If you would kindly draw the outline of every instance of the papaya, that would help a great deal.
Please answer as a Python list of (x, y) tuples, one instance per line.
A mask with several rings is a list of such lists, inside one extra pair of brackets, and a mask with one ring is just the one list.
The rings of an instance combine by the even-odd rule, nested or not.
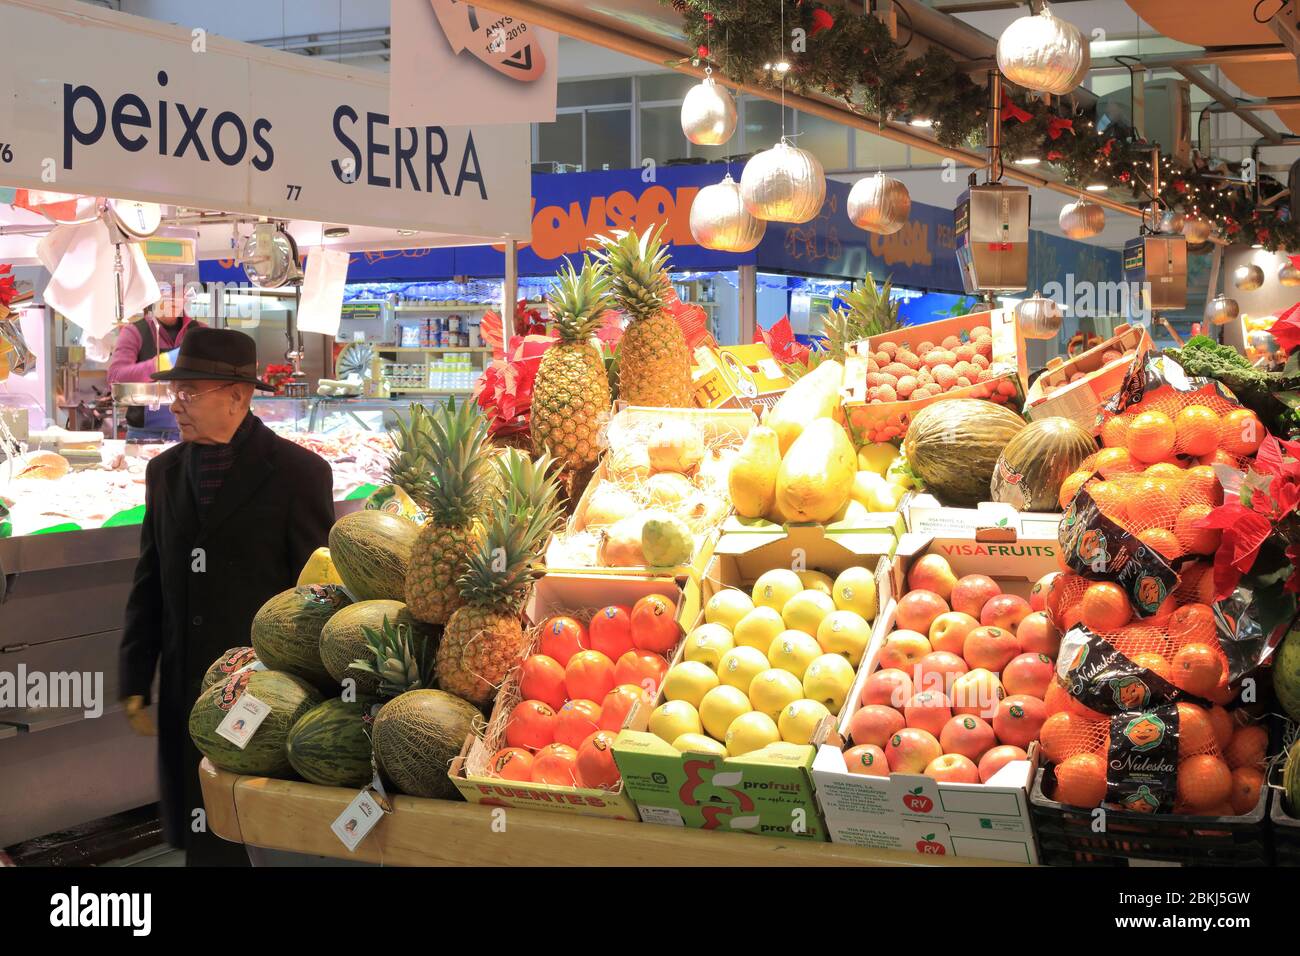
[(776, 505), (791, 522), (826, 522), (832, 519), (849, 498), (856, 474), (857, 457), (852, 444), (843, 427), (832, 419), (824, 417), (810, 421), (784, 456), (777, 476)]
[(733, 463), (728, 476), (729, 493), (737, 514), (743, 517), (760, 517), (771, 512), (775, 496), (777, 474), (781, 464), (779, 442), (776, 432), (768, 426), (758, 425), (751, 429)]
[(843, 382), (844, 367), (836, 360), (826, 360), (793, 384), (767, 413), (763, 423), (776, 432), (782, 457), (786, 455), (794, 442), (811, 421), (822, 419), (839, 420), (841, 405), (840, 389)]

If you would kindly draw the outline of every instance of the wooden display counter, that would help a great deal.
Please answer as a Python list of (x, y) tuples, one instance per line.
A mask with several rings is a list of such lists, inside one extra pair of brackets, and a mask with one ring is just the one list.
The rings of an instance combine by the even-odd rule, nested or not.
[(204, 759), (200, 771), (208, 824), (213, 832), (227, 840), (268, 849), (395, 866), (497, 865), (502, 866), (590, 865), (745, 866), (1007, 866), (986, 860), (967, 860), (777, 838), (716, 833), (534, 810), (506, 809), (501, 819), (497, 808), (454, 801), (395, 797), (393, 814), (389, 814), (351, 855), (329, 828), (355, 795), (355, 791), (223, 772)]

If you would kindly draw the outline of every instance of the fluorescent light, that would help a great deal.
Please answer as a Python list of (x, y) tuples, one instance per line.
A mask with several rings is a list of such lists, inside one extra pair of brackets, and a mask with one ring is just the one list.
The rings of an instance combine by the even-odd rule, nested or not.
[(1104, 192), (1108, 189), (1107, 185), (1100, 183), (1091, 183), (1084, 188), (1088, 191), (1097, 193)]
[(1015, 160), (1014, 164), (1019, 165), (1030, 166), (1039, 164), (1042, 160), (1038, 157), (1031, 156)]
[(909, 126), (921, 128), (931, 128), (933, 125), (933, 120), (925, 117), (920, 117), (910, 120)]

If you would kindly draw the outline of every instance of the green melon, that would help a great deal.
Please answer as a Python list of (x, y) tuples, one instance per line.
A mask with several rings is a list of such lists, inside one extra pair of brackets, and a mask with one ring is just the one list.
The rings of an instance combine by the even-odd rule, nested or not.
[(1009, 504), (1021, 511), (1049, 512), (1061, 510), (1059, 500), (1061, 487), (1068, 476), (1079, 468), (1083, 461), (1098, 450), (1096, 440), (1088, 431), (1069, 419), (1058, 417), (1050, 417), (1031, 422), (1012, 437), (998, 458), (990, 486), (991, 500)]
[(1297, 740), (1292, 746), (1286, 758), (1283, 777), (1283, 785), (1286, 798), (1286, 809), (1289, 815), (1300, 818), (1300, 740)]
[(387, 779), (403, 794), (424, 797), (448, 797), (456, 792), (448, 774), (450, 763), (459, 752), (482, 714), (477, 708), (458, 697), (440, 690), (420, 689), (404, 693), (384, 704), (375, 719), (373, 729), (373, 747), (377, 763)]
[(292, 588), (275, 595), (262, 606), (254, 617), (251, 630), (253, 647), (259, 659), (270, 669), (288, 671), (308, 680), (323, 690), (331, 691), (338, 686), (322, 661), (320, 654), (320, 635), (325, 624), (341, 608), (352, 603), (343, 588), (337, 585), (309, 585)]
[[(233, 675), (228, 679), (206, 689), (194, 704), (189, 717), (189, 731), (196, 748), (221, 769), (240, 774), (287, 778), (292, 777), (293, 771), (286, 752), (286, 740), (290, 730), (304, 714), (322, 702), (321, 694), (304, 680), (287, 672), (271, 670), (260, 671), (249, 669)], [(245, 693), (249, 693), (270, 708), (270, 712), (242, 750), (215, 731), (233, 705)]]
[(307, 712), (290, 729), (286, 742), (286, 750), (289, 762), (297, 773), (309, 782), (325, 786), (357, 788), (367, 784), (372, 780), (371, 747), (368, 716), (370, 705), (330, 698)]
[(382, 511), (362, 510), (345, 516), (336, 522), (329, 533), (329, 550), (336, 569), (352, 597), (358, 601), (382, 599), (401, 601), (405, 599), (405, 580), (413, 545), (419, 532), (419, 526), (412, 521)]
[(226, 680), (233, 674), (258, 661), (256, 653), (252, 647), (235, 647), (229, 649), (208, 668), (203, 678), (202, 687), (205, 689), (220, 681)]
[(1300, 628), (1290, 632), (1282, 641), (1277, 651), (1273, 666), (1273, 676), (1275, 692), (1279, 703), (1283, 709), (1292, 720), (1300, 721)]
[(355, 660), (373, 660), (363, 628), (380, 629), (386, 616), (394, 625), (407, 625), (411, 630), (413, 646), (421, 674), (429, 674), (436, 654), (437, 639), (441, 629), (418, 621), (411, 615), (403, 602), (391, 600), (368, 600), (343, 607), (332, 616), (322, 629), (320, 637), (320, 655), (325, 667), (335, 682), (342, 682), (346, 677), (355, 679), (358, 696), (371, 696), (377, 693), (380, 681), (377, 675), (349, 668)]
[(947, 506), (971, 507), (988, 498), (996, 464), (1005, 447), (1026, 426), (1022, 418), (1002, 405), (979, 399), (957, 398), (940, 400), (921, 409), (910, 422), (902, 446), (903, 452), (913, 472), (925, 482), (926, 490)]

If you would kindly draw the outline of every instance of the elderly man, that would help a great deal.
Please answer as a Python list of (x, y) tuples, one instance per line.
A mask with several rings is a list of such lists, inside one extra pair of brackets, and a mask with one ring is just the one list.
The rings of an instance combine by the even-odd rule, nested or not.
[(333, 520), (332, 471), (323, 459), (274, 434), (250, 411), (254, 388), (271, 388), (257, 379), (254, 341), (239, 331), (193, 327), (183, 339), (174, 368), (151, 377), (175, 384), (172, 406), (183, 441), (151, 461), (146, 472), (146, 505), (138, 565), (127, 609), (120, 655), (120, 686), (128, 718), (139, 733), (155, 732), (147, 709), (156, 670), (161, 662), (158, 719), (160, 782), (164, 828), (169, 843), (187, 848), (187, 865), (248, 862), (241, 848), (207, 833), (197, 772), (200, 756), (188, 736), (188, 717), (207, 667), (229, 647), (249, 644), (251, 621), (264, 601), (293, 585), (312, 551), (326, 543)]

